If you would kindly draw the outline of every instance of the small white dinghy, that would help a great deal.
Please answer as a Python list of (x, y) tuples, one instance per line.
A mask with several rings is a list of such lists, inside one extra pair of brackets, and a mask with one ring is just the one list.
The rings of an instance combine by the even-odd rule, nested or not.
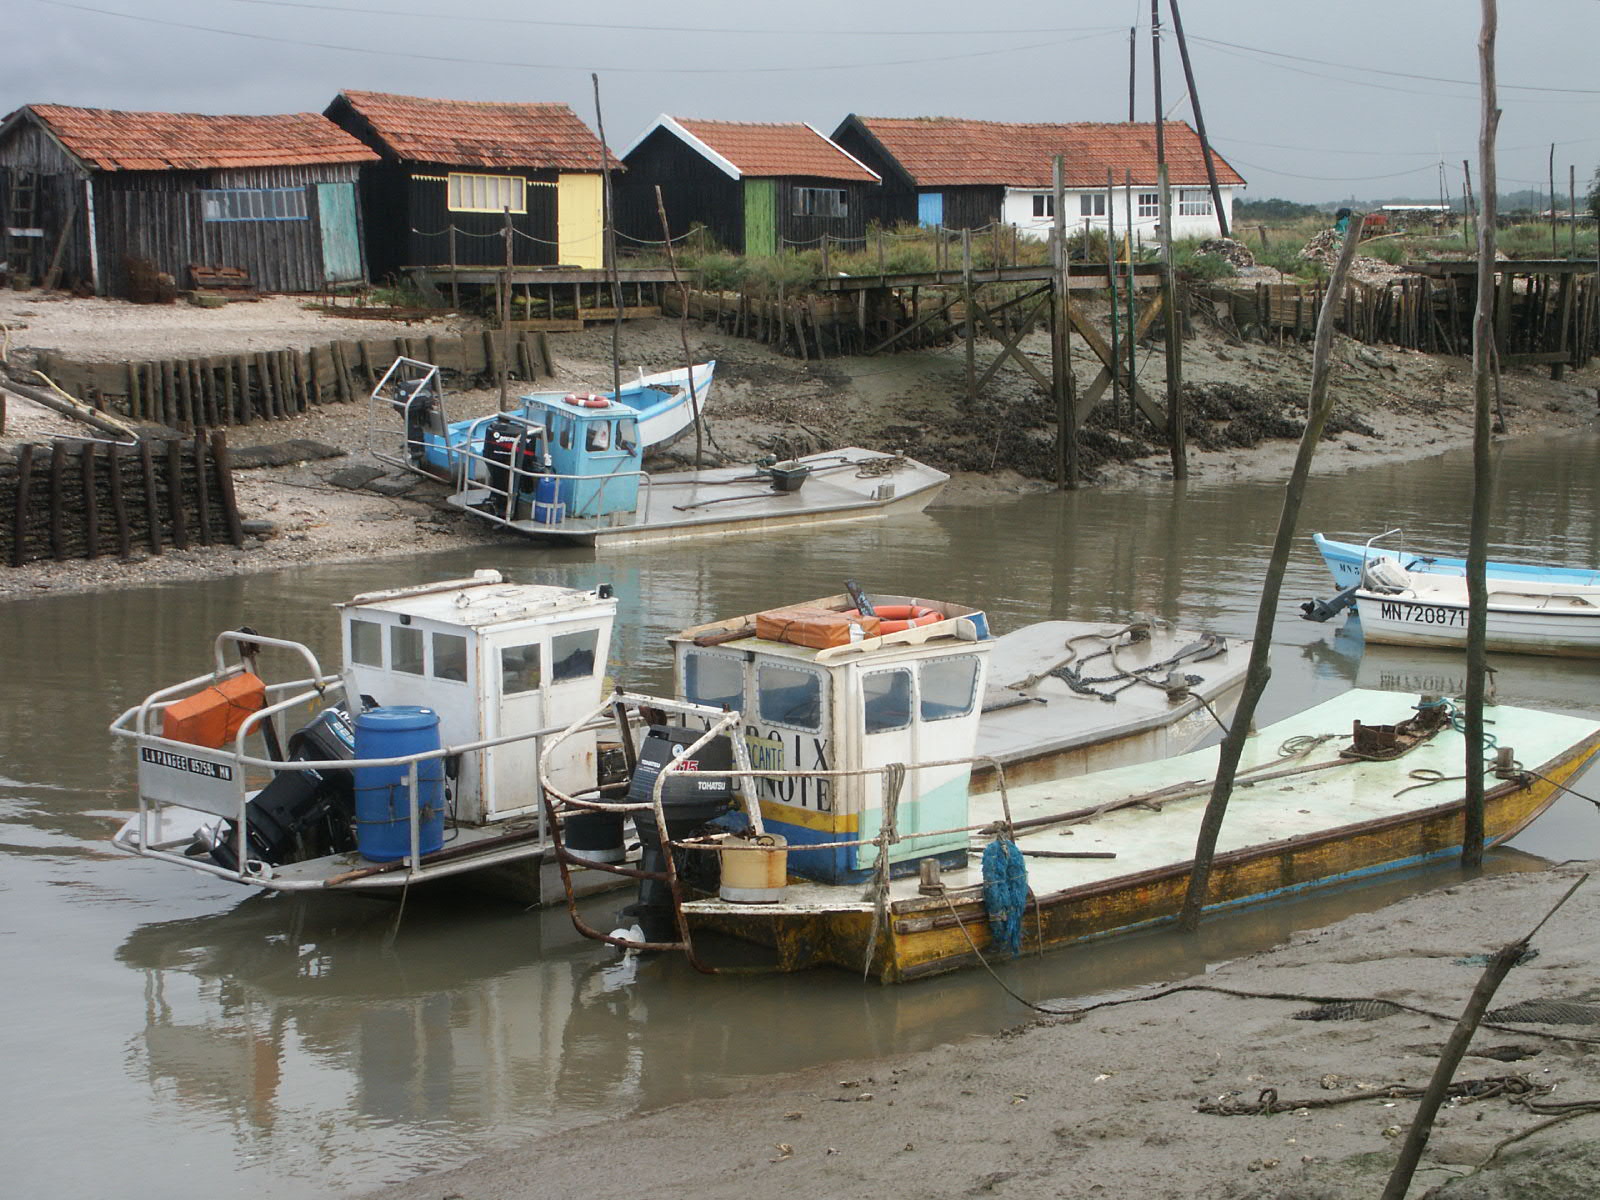
[[(1489, 578), (1485, 645), (1488, 650), (1566, 657), (1600, 658), (1600, 586), (1526, 578)], [(1468, 590), (1465, 578), (1408, 571), (1391, 557), (1368, 559), (1360, 586), (1355, 593), (1363, 635), (1368, 642), (1393, 645), (1465, 647), (1467, 634)]]

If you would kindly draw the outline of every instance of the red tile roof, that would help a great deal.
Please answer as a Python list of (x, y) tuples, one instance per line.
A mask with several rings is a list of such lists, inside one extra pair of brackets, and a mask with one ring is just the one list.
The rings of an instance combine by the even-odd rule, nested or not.
[(877, 176), (820, 133), (803, 123), (747, 123), (678, 119), (677, 123), (735, 166), (743, 176), (764, 177), (801, 176), (850, 181), (879, 182)]
[(432, 99), (346, 89), (339, 97), (366, 119), (380, 139), (401, 161), (428, 162), (457, 166), (598, 170), (601, 151), (600, 141), (565, 103), (486, 102)]
[[(1067, 188), (1104, 186), (1107, 166), (1120, 185), (1127, 170), (1136, 184), (1155, 184), (1157, 177), (1154, 123), (1079, 123), (1033, 124), (990, 122), (955, 118), (893, 118), (857, 117), (861, 124), (894, 156), (920, 187), (992, 185), (1034, 188), (1051, 186), (1053, 155), (1063, 154)], [(1193, 185), (1207, 182), (1199, 138), (1186, 122), (1165, 122), (1166, 155), (1172, 184)], [(1245, 180), (1212, 149), (1219, 185), (1243, 185)]]
[(116, 111), (34, 103), (24, 111), (31, 111), (71, 153), (91, 168), (103, 170), (196, 170), (375, 161), (378, 156), (357, 140), (318, 114), (304, 113), (255, 116)]

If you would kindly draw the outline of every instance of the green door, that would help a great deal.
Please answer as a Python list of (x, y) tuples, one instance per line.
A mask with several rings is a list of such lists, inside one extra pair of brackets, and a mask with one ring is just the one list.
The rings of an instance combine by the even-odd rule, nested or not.
[(364, 276), (357, 226), (354, 183), (318, 183), (317, 194), (325, 281), (329, 283), (361, 281)]
[(777, 252), (776, 219), (776, 191), (775, 180), (745, 178), (744, 183), (744, 254), (748, 256), (774, 256)]

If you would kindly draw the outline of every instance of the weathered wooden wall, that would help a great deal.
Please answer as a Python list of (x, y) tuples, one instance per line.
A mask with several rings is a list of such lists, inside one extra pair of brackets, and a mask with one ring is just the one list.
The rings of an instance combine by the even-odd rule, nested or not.
[[(451, 337), (392, 338), (332, 343), (307, 350), (266, 351), (252, 354), (133, 362), (83, 362), (48, 353), (41, 355), (37, 367), (65, 390), (100, 409), (184, 431), (217, 428), (295, 416), (316, 405), (365, 399), (397, 355), (438, 364), (449, 378), (477, 381), (497, 378), (501, 363), (500, 334), (487, 332)], [(526, 381), (554, 373), (546, 337), (539, 332), (515, 331), (510, 338), (507, 376)]]
[(244, 537), (235, 499), (225, 439), (219, 432), (208, 438), (143, 441), (134, 446), (60, 440), (51, 445), (26, 444), (0, 454), (0, 512), (10, 519), (2, 554), (11, 567), (34, 561), (114, 556), (125, 559), (198, 545), (243, 544)]
[[(386, 162), (362, 168), (360, 192), (366, 224), (366, 251), (372, 278), (385, 279), (407, 266), (448, 266), (452, 261), (461, 266), (501, 266), (505, 263), (504, 214), (451, 211), (448, 207), (448, 173), (467, 169), (443, 165)], [(469, 173), (527, 178), (526, 213), (512, 215), (514, 265), (554, 265), (557, 261), (557, 171), (512, 170), (473, 167)]]
[(667, 130), (657, 129), (625, 157), (626, 170), (617, 176), (613, 185), (618, 234), (635, 242), (660, 242), (662, 235), (654, 188), (659, 184), (673, 237), (683, 236), (696, 224), (703, 225), (719, 245), (737, 254), (744, 250), (744, 210), (741, 184), (701, 156)]

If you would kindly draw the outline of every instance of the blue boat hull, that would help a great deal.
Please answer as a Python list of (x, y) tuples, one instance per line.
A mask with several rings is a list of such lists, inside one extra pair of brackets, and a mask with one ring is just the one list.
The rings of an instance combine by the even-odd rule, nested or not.
[[(1334, 541), (1316, 533), (1313, 539), (1338, 588), (1342, 589), (1360, 583), (1363, 558), (1380, 556), (1397, 559), (1406, 570), (1422, 574), (1465, 576), (1465, 561), (1459, 558), (1403, 552), (1392, 548)], [(1490, 578), (1513, 579), (1584, 585), (1600, 585), (1600, 572), (1590, 569), (1495, 561), (1486, 563), (1486, 575)]]

